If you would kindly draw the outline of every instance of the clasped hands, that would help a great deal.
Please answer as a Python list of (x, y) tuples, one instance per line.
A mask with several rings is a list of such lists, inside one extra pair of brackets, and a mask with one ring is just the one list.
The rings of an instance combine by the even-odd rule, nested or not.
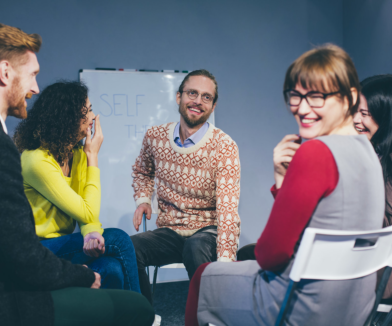
[[(88, 256), (93, 257), (98, 257), (104, 254), (105, 252), (105, 241), (102, 235), (98, 232), (92, 232), (87, 234), (84, 238), (83, 252)], [(95, 280), (93, 284), (92, 283), (91, 288), (99, 289), (101, 285), (101, 277), (99, 273), (94, 272), (95, 276)], [(88, 268), (85, 264), (84, 267)]]
[(90, 257), (98, 257), (104, 254), (105, 252), (105, 240), (103, 236), (98, 232), (92, 232), (85, 235), (84, 240), (83, 250), (84, 254), (85, 254)]

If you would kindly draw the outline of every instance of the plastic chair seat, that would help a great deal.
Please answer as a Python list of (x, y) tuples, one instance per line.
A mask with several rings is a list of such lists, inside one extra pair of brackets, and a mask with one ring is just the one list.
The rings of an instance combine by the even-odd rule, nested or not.
[(185, 270), (185, 267), (183, 263), (175, 263), (171, 264), (160, 266), (160, 268), (184, 268)]

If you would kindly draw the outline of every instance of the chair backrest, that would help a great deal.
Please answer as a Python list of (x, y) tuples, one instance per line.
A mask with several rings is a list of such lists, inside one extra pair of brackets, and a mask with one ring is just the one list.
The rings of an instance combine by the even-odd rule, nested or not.
[[(158, 214), (159, 212), (158, 205), (157, 192), (156, 188), (154, 188), (151, 201), (152, 214)], [(145, 214), (143, 214), (143, 232), (146, 232), (147, 230), (147, 223)]]
[(158, 214), (159, 212), (158, 203), (157, 194), (157, 190), (155, 187), (152, 195), (151, 203), (152, 213), (153, 214)]
[(290, 274), (290, 279), (297, 283), (302, 279), (339, 280), (352, 279), (362, 277), (373, 273), (386, 266), (392, 267), (392, 226), (378, 230), (372, 231), (347, 231), (307, 228), (304, 233)]

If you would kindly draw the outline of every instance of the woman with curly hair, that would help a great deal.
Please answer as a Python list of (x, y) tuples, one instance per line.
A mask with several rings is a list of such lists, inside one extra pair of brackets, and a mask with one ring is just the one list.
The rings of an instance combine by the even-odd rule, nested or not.
[[(99, 220), (101, 193), (100, 172), (98, 166), (98, 155), (103, 139), (103, 135), (98, 116), (94, 115), (88, 96), (88, 89), (84, 84), (77, 82), (69, 82), (61, 81), (47, 87), (38, 98), (29, 112), (28, 118), (18, 125), (14, 138), (16, 144), (21, 154), (22, 171), (25, 193), (32, 208), (36, 226), (36, 231), (43, 244), (58, 256), (78, 264), (84, 264), (102, 275), (102, 288), (123, 289), (140, 292), (134, 248), (129, 236), (122, 230), (113, 228), (104, 230)], [(82, 233), (73, 233), (77, 221)], [(94, 119), (95, 121), (95, 131), (93, 139), (91, 136)], [(82, 138), (86, 138), (85, 145), (79, 145)]]

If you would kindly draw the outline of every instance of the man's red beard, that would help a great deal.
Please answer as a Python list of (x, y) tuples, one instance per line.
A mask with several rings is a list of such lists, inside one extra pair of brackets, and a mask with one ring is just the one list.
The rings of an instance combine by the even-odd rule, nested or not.
[(23, 119), (27, 118), (27, 112), (26, 108), (27, 108), (25, 101), (26, 95), (23, 91), (23, 89), (20, 83), (20, 78), (16, 77), (13, 81), (11, 88), (8, 107), (9, 105), (8, 112), (8, 116), (13, 116), (17, 118)]
[(195, 119), (191, 119), (188, 115), (188, 111), (187, 105), (180, 103), (179, 108), (179, 112), (181, 116), (182, 116), (187, 125), (191, 128), (195, 127), (199, 125), (203, 125), (208, 119), (210, 116), (212, 112), (212, 111), (208, 114), (204, 114), (199, 117)]

